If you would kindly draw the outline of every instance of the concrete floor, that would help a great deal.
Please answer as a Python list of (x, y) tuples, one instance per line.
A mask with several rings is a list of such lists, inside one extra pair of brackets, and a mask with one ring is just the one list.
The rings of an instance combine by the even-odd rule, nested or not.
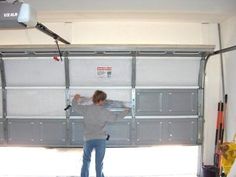
[[(158, 147), (140, 148), (107, 148), (104, 164), (104, 172), (107, 177), (196, 177), (198, 160), (197, 157), (198, 150), (196, 146), (156, 146)], [(59, 177), (80, 176), (80, 170), (82, 162), (82, 148), (55, 148), (49, 149), (45, 148), (23, 147), (0, 147), (0, 177)], [(91, 176), (95, 176), (94, 154), (93, 155), (90, 172)]]

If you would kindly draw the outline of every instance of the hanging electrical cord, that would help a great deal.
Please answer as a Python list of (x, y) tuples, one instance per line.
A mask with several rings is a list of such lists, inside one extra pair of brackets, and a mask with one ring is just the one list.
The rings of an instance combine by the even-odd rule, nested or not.
[[(59, 56), (61, 61), (63, 61), (62, 58), (62, 53), (59, 46), (58, 41), (59, 40), (55, 40), (56, 45), (58, 50)], [(58, 57), (56, 56), (53, 57), (54, 60), (59, 61)]]

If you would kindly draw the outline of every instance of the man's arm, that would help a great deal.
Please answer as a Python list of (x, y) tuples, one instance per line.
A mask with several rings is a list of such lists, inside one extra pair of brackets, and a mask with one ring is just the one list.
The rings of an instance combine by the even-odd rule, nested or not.
[(85, 113), (85, 110), (86, 106), (82, 105), (80, 105), (78, 104), (80, 99), (80, 95), (78, 94), (76, 94), (73, 99), (72, 102), (72, 109), (77, 112), (83, 114)]
[(131, 109), (126, 108), (128, 109), (125, 109), (124, 111), (116, 113), (106, 110), (106, 115), (105, 115), (107, 123), (108, 122), (114, 122), (120, 120), (121, 120), (126, 116), (129, 114), (130, 110)]

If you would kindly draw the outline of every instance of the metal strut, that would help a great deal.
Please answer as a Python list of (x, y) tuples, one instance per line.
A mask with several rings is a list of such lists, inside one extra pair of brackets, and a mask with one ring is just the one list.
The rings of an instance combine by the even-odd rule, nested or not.
[[(205, 59), (206, 63), (205, 61), (204, 73), (206, 74), (206, 66), (208, 62), (211, 57), (212, 56), (225, 53), (235, 50), (236, 50), (236, 45), (226, 48), (215, 51), (207, 55), (206, 55)], [(204, 84), (205, 86), (205, 83)]]
[(37, 23), (35, 27), (36, 28), (41, 31), (50, 36), (56, 40), (57, 40), (65, 44), (69, 44), (71, 43), (67, 41), (55, 33), (49, 29), (44, 25), (38, 22)]
[(215, 51), (207, 55), (206, 55), (205, 60), (206, 62), (205, 63), (204, 72), (206, 75), (206, 66), (210, 58), (215, 55), (226, 53), (231, 51), (236, 50), (236, 45), (226, 48)]
[(210, 57), (218, 54), (221, 54), (235, 50), (236, 50), (236, 45), (226, 48), (215, 51), (214, 52), (209, 54), (208, 56), (207, 54), (206, 60), (208, 61)]

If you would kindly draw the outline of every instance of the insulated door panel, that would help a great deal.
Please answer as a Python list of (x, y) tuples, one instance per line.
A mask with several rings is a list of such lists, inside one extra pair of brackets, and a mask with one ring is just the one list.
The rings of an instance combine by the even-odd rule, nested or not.
[(167, 132), (166, 143), (169, 144), (196, 144), (197, 138), (197, 119), (173, 119), (167, 121)]
[(14, 144), (41, 145), (54, 145), (58, 146), (65, 145), (66, 128), (66, 124), (65, 120), (55, 119), (38, 119), (34, 118), (36, 119), (9, 119), (8, 128), (8, 141), (10, 144)]
[(50, 57), (46, 58), (38, 58), (34, 57), (34, 58), (29, 57), (28, 59), (19, 59), (21, 58), (4, 60), (5, 66), (6, 78), (6, 82), (7, 86), (18, 86), (16, 87), (23, 86), (64, 86), (65, 84), (64, 63), (62, 62), (57, 62), (51, 58)]
[(197, 118), (179, 118), (177, 119), (173, 118), (169, 118), (161, 119), (157, 117), (156, 119), (151, 118), (147, 117), (143, 119), (138, 119), (136, 122), (137, 133), (136, 144), (140, 145), (163, 144), (196, 144), (197, 140)]
[(130, 86), (131, 84), (131, 65), (132, 63), (130, 58), (126, 57), (80, 57), (76, 58), (70, 59), (70, 82), (71, 86)]
[(70, 119), (70, 128), (71, 140), (71, 144), (74, 145), (83, 145), (84, 140), (83, 139), (83, 134), (84, 130), (83, 125), (83, 120), (79, 119)]
[(106, 88), (102, 88), (96, 87), (92, 89), (88, 88), (82, 89), (70, 89), (70, 98), (72, 101), (73, 96), (78, 93), (82, 96), (84, 96), (90, 98), (92, 97), (96, 89), (102, 89), (107, 95), (107, 99), (121, 101), (130, 102), (131, 98), (131, 89), (118, 89), (114, 88), (112, 89)]
[(136, 114), (137, 116), (160, 115), (164, 115), (168, 116), (169, 115), (173, 116), (190, 115), (197, 115), (198, 92), (197, 89), (138, 89), (136, 92)]
[(137, 120), (136, 124), (137, 136), (136, 140), (136, 144), (143, 145), (157, 144), (161, 144), (163, 140), (163, 130), (164, 122), (161, 120), (145, 119), (147, 120)]
[(158, 87), (167, 86), (197, 86), (198, 84), (199, 62), (200, 58), (190, 57), (137, 57), (137, 61), (136, 64), (137, 68), (136, 81), (137, 86), (160, 86)]
[(166, 95), (167, 100), (166, 101), (167, 111), (169, 115), (197, 115), (198, 107), (197, 108), (198, 98), (198, 93), (196, 89), (195, 90), (185, 89), (178, 89), (176, 90), (168, 90), (167, 93), (167, 97)]
[(31, 145), (35, 144), (39, 144), (39, 127), (37, 121), (21, 119), (20, 120), (16, 119), (9, 119), (8, 124), (8, 140), (9, 144), (19, 144), (19, 145), (23, 144), (27, 144)]
[(8, 98), (7, 105), (8, 116), (64, 116), (65, 114), (64, 108), (65, 106), (65, 95), (64, 90), (48, 90), (28, 89), (9, 89), (8, 91), (7, 89), (7, 94)]
[(131, 125), (130, 120), (122, 120), (122, 121), (111, 123), (108, 125), (106, 129), (108, 134), (110, 135), (110, 138), (108, 142), (106, 143), (109, 145), (129, 145), (131, 143), (130, 134), (131, 131), (130, 128)]
[(164, 98), (163, 100), (164, 92), (161, 90), (154, 90), (148, 89), (146, 90), (137, 90), (136, 93), (136, 115), (158, 115), (163, 114), (165, 113), (164, 106)]
[(39, 127), (40, 135), (39, 133), (40, 139), (40, 144), (45, 145), (57, 145), (64, 146), (66, 143), (66, 121), (64, 120), (43, 120), (39, 122)]
[[(105, 89), (101, 89), (107, 94), (107, 99), (120, 101), (124, 102), (125, 105), (130, 106), (131, 94), (131, 89), (109, 89), (103, 88)], [(89, 97), (87, 98), (92, 98), (93, 95), (96, 89), (100, 89), (99, 88), (89, 89), (85, 88), (87, 89), (70, 89), (70, 100), (72, 101), (73, 98), (76, 93), (78, 93), (82, 96)], [(76, 112), (71, 109), (71, 116), (80, 116), (80, 114)]]

